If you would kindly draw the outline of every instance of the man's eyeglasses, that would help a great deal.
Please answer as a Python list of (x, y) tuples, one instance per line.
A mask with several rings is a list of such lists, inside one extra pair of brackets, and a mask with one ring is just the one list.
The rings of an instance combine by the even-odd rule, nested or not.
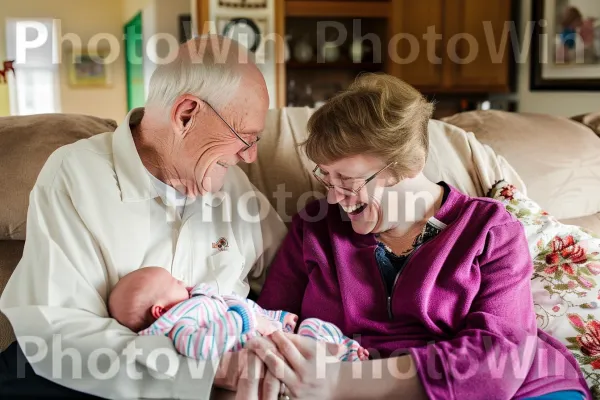
[(260, 137), (257, 137), (256, 140), (250, 143), (243, 139), (233, 128), (216, 110), (211, 104), (205, 101), (205, 102), (213, 111), (218, 117), (220, 119), (221, 119), (234, 135), (246, 146), (242, 151), (246, 151), (256, 144), (260, 141)]
[(319, 166), (317, 165), (312, 172), (314, 177), (329, 190), (336, 189), (345, 195), (350, 196), (354, 196), (358, 195), (360, 191), (363, 188), (378, 175), (385, 170), (391, 166), (396, 164), (396, 162), (392, 162), (381, 169), (369, 177), (365, 179), (355, 179), (352, 184), (351, 188), (334, 185), (327, 181), (329, 179), (328, 174), (321, 170)]

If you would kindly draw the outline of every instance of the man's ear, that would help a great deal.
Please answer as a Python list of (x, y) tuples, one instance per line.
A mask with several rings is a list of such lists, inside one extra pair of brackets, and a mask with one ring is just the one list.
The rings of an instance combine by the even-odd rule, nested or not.
[(204, 103), (194, 96), (190, 95), (183, 95), (177, 99), (172, 109), (171, 122), (176, 133), (183, 134), (187, 132), (194, 125), (197, 114), (204, 105)]
[(154, 304), (151, 308), (151, 315), (156, 319), (160, 318), (166, 311), (166, 309), (161, 306), (155, 305)]

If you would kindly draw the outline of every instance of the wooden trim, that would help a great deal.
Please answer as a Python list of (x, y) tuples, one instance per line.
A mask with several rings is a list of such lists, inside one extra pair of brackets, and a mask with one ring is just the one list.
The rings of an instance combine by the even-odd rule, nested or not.
[(392, 52), (396, 52), (398, 49), (390, 49), (391, 40), (395, 34), (402, 32), (404, 28), (403, 23), (403, 18), (402, 9), (405, 0), (392, 0), (389, 7), (388, 28), (387, 37), (382, 46), (382, 50), (387, 55), (386, 60), (385, 73), (401, 78), (402, 72), (402, 65), (393, 61)]
[(282, 108), (286, 106), (286, 90), (287, 86), (286, 81), (286, 66), (284, 57), (285, 47), (285, 13), (286, 9), (284, 0), (275, 0), (275, 34), (277, 38), (275, 45), (276, 46), (275, 53), (275, 67), (276, 99), (275, 103), (277, 108)]
[(374, 2), (372, 1), (285, 1), (285, 15), (288, 17), (351, 17), (374, 18), (388, 18), (390, 14), (390, 3), (381, 1)]
[(443, 36), (442, 41), (443, 54), (441, 56), (443, 60), (441, 68), (442, 76), (441, 91), (454, 91), (453, 85), (455, 85), (456, 65), (450, 61), (448, 54), (448, 41), (456, 34), (460, 32), (459, 21), (462, 10), (457, 7), (449, 4), (445, 0), (444, 5), (443, 16), (444, 14), (442, 32)]
[(507, 85), (471, 85), (469, 86), (462, 86), (440, 87), (425, 87), (415, 86), (415, 88), (424, 94), (466, 94), (464, 95), (488, 94), (492, 93), (499, 94), (511, 93), (511, 88)]
[(209, 0), (196, 0), (197, 8), (197, 24), (198, 34), (201, 35), (209, 33), (210, 24), (207, 24), (210, 15), (209, 10)]

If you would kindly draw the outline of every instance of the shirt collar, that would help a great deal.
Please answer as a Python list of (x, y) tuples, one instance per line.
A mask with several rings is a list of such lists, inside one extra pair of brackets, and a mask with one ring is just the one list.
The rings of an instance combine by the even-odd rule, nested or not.
[(113, 135), (113, 150), (115, 170), (120, 188), (121, 192), (121, 198), (123, 202), (137, 202), (156, 198), (158, 194), (149, 177), (137, 151), (132, 135), (131, 126), (138, 125), (144, 114), (144, 108), (137, 108), (130, 111), (123, 122), (119, 125)]
[[(159, 194), (139, 156), (132, 135), (131, 128), (140, 123), (144, 114), (144, 108), (137, 108), (130, 111), (122, 123), (118, 126), (113, 135), (113, 150), (115, 170), (120, 188), (121, 192), (121, 198), (123, 202), (137, 202), (157, 198)], [(223, 201), (224, 196), (222, 192), (208, 193), (202, 196), (203, 202), (207, 205), (214, 207), (220, 206)]]

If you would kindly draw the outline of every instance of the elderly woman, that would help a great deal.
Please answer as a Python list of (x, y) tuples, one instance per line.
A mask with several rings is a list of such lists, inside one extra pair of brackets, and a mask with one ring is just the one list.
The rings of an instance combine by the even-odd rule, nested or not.
[[(304, 318), (318, 318), (332, 322), (376, 356), (372, 360), (355, 363), (328, 363), (323, 371), (316, 344), (296, 336), (274, 334), (271, 342), (260, 338), (249, 345), (285, 385), (284, 399), (332, 398), (485, 399), (534, 398), (581, 399), (590, 395), (576, 362), (564, 346), (537, 328), (530, 287), (532, 263), (522, 225), (494, 200), (468, 197), (444, 182), (432, 182), (422, 174), (428, 153), (428, 125), (433, 107), (414, 88), (399, 80), (385, 75), (370, 75), (359, 78), (347, 91), (335, 97), (313, 115), (308, 125), (309, 136), (304, 147), (309, 158), (316, 163), (313, 176), (327, 188), (327, 198), (310, 204), (293, 219), (292, 226), (270, 269), (258, 304), (269, 309), (286, 309)], [(276, 350), (286, 361), (272, 355)]]

